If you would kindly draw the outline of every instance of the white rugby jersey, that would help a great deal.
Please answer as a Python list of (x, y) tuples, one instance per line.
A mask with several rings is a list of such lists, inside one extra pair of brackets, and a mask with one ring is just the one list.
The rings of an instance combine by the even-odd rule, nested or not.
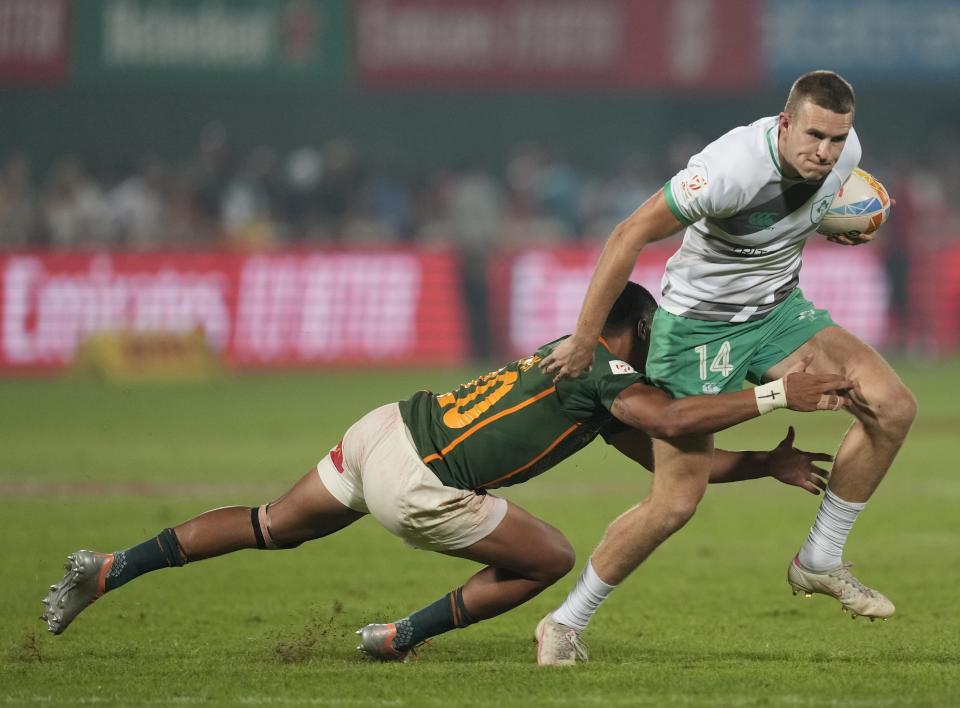
[(664, 196), (673, 214), (687, 226), (680, 249), (668, 260), (662, 283), (662, 307), (671, 313), (696, 319), (738, 322), (751, 321), (765, 316), (797, 286), (805, 239), (814, 232), (837, 191), (860, 161), (862, 147), (852, 128), (841, 154), (831, 172), (819, 183), (787, 178), (781, 172), (777, 147), (779, 118), (773, 115), (726, 133), (690, 159), (688, 165), (664, 185)]

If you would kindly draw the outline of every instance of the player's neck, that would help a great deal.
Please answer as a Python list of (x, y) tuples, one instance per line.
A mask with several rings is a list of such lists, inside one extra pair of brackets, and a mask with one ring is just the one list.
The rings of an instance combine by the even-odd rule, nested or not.
[(803, 179), (799, 173), (789, 162), (784, 155), (784, 147), (785, 139), (782, 133), (782, 127), (778, 129), (777, 152), (777, 158), (779, 162), (779, 168), (782, 175), (786, 178), (792, 180), (799, 180)]
[(618, 333), (612, 333), (604, 332), (602, 339), (613, 356), (622, 360), (628, 361), (631, 353), (634, 337), (631, 328), (627, 328)]

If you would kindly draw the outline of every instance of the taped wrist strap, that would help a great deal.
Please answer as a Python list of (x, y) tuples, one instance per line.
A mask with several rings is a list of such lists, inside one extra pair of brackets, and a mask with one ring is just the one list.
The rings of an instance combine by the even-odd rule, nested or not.
[(754, 388), (754, 392), (759, 412), (762, 415), (776, 409), (786, 407), (787, 403), (784, 383), (783, 379), (778, 379), (769, 383)]

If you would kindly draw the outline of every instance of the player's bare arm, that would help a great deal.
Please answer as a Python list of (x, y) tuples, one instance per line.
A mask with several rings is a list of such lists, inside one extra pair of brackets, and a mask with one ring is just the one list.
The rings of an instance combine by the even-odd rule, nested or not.
[(646, 245), (669, 237), (685, 226), (671, 212), (661, 189), (614, 229), (604, 247), (590, 281), (574, 332), (569, 338), (562, 342), (540, 364), (542, 371), (555, 374), (555, 379), (576, 378), (591, 364), (595, 347), (607, 316), (614, 302), (628, 281), (640, 252)]
[[(845, 394), (853, 388), (852, 382), (836, 374), (817, 375), (794, 371), (781, 379), (783, 385), (718, 395), (692, 396), (674, 400), (665, 392), (655, 387), (638, 383), (623, 390), (613, 402), (611, 413), (621, 422), (644, 431), (652, 437), (665, 439), (717, 432), (760, 415), (771, 405), (798, 411), (836, 410), (850, 404), (850, 398)], [(774, 401), (766, 402), (764, 396), (769, 396)]]
[[(770, 477), (788, 485), (799, 487), (815, 495), (825, 489), (829, 471), (818, 466), (815, 462), (833, 462), (833, 456), (826, 453), (804, 451), (794, 447), (795, 431), (791, 425), (782, 441), (770, 451), (730, 451), (717, 448), (714, 452), (709, 480), (711, 484), (735, 482)], [(609, 441), (616, 449), (651, 472), (656, 471), (651, 437), (639, 429), (630, 428), (610, 436)]]

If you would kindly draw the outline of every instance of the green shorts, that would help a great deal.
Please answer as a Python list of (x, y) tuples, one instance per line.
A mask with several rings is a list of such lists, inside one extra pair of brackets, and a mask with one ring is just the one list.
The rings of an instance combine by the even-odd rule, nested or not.
[(759, 384), (765, 372), (798, 348), (820, 330), (835, 324), (826, 310), (816, 309), (797, 288), (768, 315), (756, 321), (737, 323), (699, 320), (671, 314), (659, 307), (654, 318), (646, 369), (648, 379), (677, 398), (693, 395), (712, 394), (741, 390), (744, 379)]

